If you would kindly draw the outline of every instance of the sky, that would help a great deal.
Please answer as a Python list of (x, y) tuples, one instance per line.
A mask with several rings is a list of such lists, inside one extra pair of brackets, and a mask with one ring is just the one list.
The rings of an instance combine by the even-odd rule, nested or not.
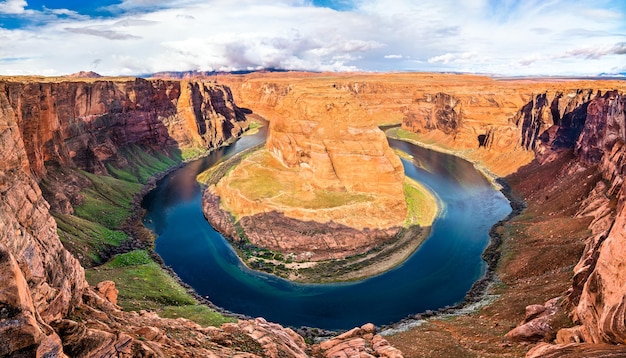
[(94, 71), (103, 75), (143, 75), (163, 71), (223, 71), (273, 69), (319, 71), (404, 71), (461, 72), (513, 76), (593, 76), (601, 74), (626, 74), (626, 0), (235, 0), (54, 0), (0, 0), (0, 75), (60, 75), (84, 71)]

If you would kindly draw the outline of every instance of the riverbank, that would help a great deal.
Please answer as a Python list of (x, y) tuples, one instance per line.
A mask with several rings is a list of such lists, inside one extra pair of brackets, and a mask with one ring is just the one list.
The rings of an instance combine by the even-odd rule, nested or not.
[(143, 198), (154, 189), (160, 180), (191, 162), (209, 155), (215, 150), (232, 144), (238, 138), (232, 138), (218, 147), (203, 152), (197, 151), (193, 156), (188, 156), (179, 163), (152, 175), (132, 197), (126, 218), (119, 228), (126, 233), (128, 239), (117, 246), (106, 248), (99, 253), (105, 263), (85, 270), (88, 282), (93, 285), (105, 280), (115, 281), (119, 292), (119, 305), (126, 310), (138, 311), (143, 310), (153, 311), (165, 318), (186, 318), (204, 326), (218, 326), (226, 322), (233, 322), (239, 319), (251, 318), (229, 312), (215, 305), (205, 297), (198, 295), (193, 288), (181, 280), (173, 270), (164, 263), (162, 259), (154, 250), (155, 234), (143, 225), (143, 219), (145, 212), (141, 205)]
[[(483, 254), (483, 258), (489, 264), (486, 276), (475, 283), (462, 304), (416, 315), (383, 329), (390, 343), (402, 350), (406, 357), (486, 357), (493, 358), (507, 356), (514, 357), (523, 356), (529, 348), (528, 344), (505, 340), (504, 335), (524, 319), (526, 305), (545, 302), (566, 292), (570, 285), (573, 265), (578, 261), (588, 229), (589, 218), (573, 216), (578, 209), (578, 198), (587, 196), (583, 191), (592, 189), (598, 177), (593, 175), (593, 168), (577, 171), (572, 176), (572, 152), (564, 152), (553, 162), (547, 165), (539, 165), (536, 161), (521, 168), (517, 173), (498, 180), (502, 192), (509, 200), (513, 210), (509, 216), (492, 227), (490, 231), (491, 242)], [(565, 328), (573, 323), (562, 313), (557, 321)]]
[[(388, 271), (404, 262), (429, 236), (432, 223), (443, 208), (442, 202), (425, 187), (410, 178), (405, 178), (405, 198), (408, 208), (408, 213), (404, 227), (397, 232), (392, 239), (386, 240), (363, 253), (327, 260), (298, 260), (296, 256), (252, 244), (248, 239), (249, 232), (245, 231), (240, 221), (233, 218), (231, 214), (222, 208), (218, 197), (209, 191), (204, 194), (203, 203), (205, 215), (214, 228), (221, 232), (235, 248), (242, 263), (249, 268), (269, 273), (292, 281), (306, 283), (325, 283), (355, 281), (378, 275)], [(335, 237), (339, 231), (353, 230), (352, 236), (360, 234), (353, 229), (338, 227), (334, 224), (329, 227), (325, 224), (313, 222), (299, 222), (295, 219), (281, 217), (273, 218), (268, 230), (275, 236), (280, 227), (291, 228), (298, 227), (295, 232), (323, 232), (331, 230)], [(197, 180), (207, 186), (215, 185), (244, 158), (254, 154), (260, 145), (240, 153), (198, 175)], [(257, 220), (254, 226), (258, 228), (265, 219), (270, 220), (265, 217)]]
[[(429, 320), (468, 314), (476, 311), (488, 305), (494, 301), (495, 297), (489, 294), (489, 290), (498, 282), (497, 269), (501, 257), (503, 240), (502, 233), (502, 228), (514, 218), (521, 214), (526, 207), (526, 202), (518, 195), (514, 193), (506, 181), (493, 173), (483, 165), (474, 160), (470, 160), (464, 156), (462, 151), (456, 151), (422, 143), (414, 138), (408, 138), (397, 134), (398, 128), (387, 129), (386, 133), (390, 138), (410, 143), (431, 150), (459, 157), (468, 161), (498, 190), (505, 196), (511, 205), (512, 211), (503, 219), (494, 224), (489, 231), (490, 241), (482, 256), (483, 260), (487, 263), (487, 269), (483, 277), (475, 282), (462, 301), (455, 305), (443, 307), (438, 310), (418, 313), (391, 325), (380, 327), (384, 335), (391, 335), (401, 333), (420, 326)], [(414, 158), (403, 152), (399, 154), (408, 161)]]
[(481, 172), (485, 178), (487, 178), (494, 188), (501, 190), (503, 189), (499, 181), (500, 177), (488, 168), (487, 165), (480, 160), (468, 156), (468, 151), (446, 148), (436, 144), (430, 144), (419, 140), (418, 134), (404, 130), (398, 127), (394, 127), (386, 130), (385, 133), (389, 138), (403, 141), (425, 148), (442, 153), (453, 155), (464, 159), (473, 164), (477, 171)]

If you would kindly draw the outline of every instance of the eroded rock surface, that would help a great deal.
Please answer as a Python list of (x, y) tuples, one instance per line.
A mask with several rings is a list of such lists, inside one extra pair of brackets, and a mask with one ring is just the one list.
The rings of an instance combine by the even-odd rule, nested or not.
[[(112, 98), (114, 104), (118, 84), (106, 83), (93, 84), (68, 82), (57, 84), (0, 84), (0, 148), (3, 158), (0, 162), (0, 303), (0, 356), (7, 357), (155, 357), (178, 356), (229, 357), (307, 357), (312, 349), (293, 330), (259, 319), (241, 321), (219, 327), (203, 327), (184, 319), (163, 319), (150, 312), (122, 312), (116, 304), (117, 291), (113, 282), (104, 282), (95, 287), (88, 287), (81, 265), (62, 245), (57, 234), (57, 227), (33, 173), (45, 175), (48, 162), (97, 171), (99, 165), (111, 157), (93, 157), (89, 160), (70, 154), (76, 149), (94, 150), (93, 146), (128, 143), (159, 138), (139, 128), (145, 124), (130, 125), (127, 141), (106, 142), (107, 136), (123, 131), (125, 123), (141, 122), (135, 115), (149, 122), (143, 114), (123, 111), (114, 115), (102, 113), (112, 109), (97, 101), (90, 103), (97, 107), (80, 119), (56, 109), (80, 106), (70, 100), (71, 106), (58, 99), (72, 97), (73, 89), (94, 93), (103, 86), (109, 89), (98, 98)], [(213, 111), (208, 103), (193, 95), (189, 100), (203, 111)], [(216, 112), (232, 108), (225, 96), (222, 102), (213, 98)], [(190, 128), (180, 121), (177, 125), (182, 133), (192, 133), (199, 128), (196, 123)], [(146, 92), (136, 92), (136, 102), (143, 102)], [(34, 97), (25, 96), (21, 91), (33, 91)], [(13, 105), (7, 98), (8, 91), (13, 95)], [(224, 95), (226, 89), (220, 88), (218, 96)], [(146, 116), (156, 115), (151, 108)], [(51, 95), (60, 90), (71, 92)], [(40, 110), (50, 114), (34, 114)], [(74, 134), (66, 137), (66, 130)], [(155, 145), (167, 144), (159, 141)]]
[(174, 148), (208, 148), (215, 147), (240, 134), (247, 126), (244, 112), (235, 105), (228, 89), (210, 82), (194, 81), (135, 80), (110, 80), (50, 82), (0, 82), (0, 92), (4, 93), (15, 113), (18, 126), (25, 141), (25, 148), (31, 168), (37, 176), (42, 177), (46, 175), (46, 164), (55, 163), (68, 167), (73, 167), (99, 174), (107, 173), (105, 165), (106, 161), (124, 160), (116, 155), (120, 149), (129, 144), (136, 144), (157, 149)]
[[(399, 159), (390, 148), (383, 132), (377, 128), (358, 98), (351, 92), (331, 87), (332, 97), (325, 93), (310, 93), (306, 87), (292, 89), (276, 103), (274, 116), (270, 123), (266, 149), (248, 156), (205, 195), (205, 211), (219, 210), (211, 196), (217, 196), (221, 206), (235, 216), (250, 242), (254, 245), (292, 255), (299, 260), (315, 261), (345, 257), (366, 252), (382, 243), (393, 240), (405, 223), (407, 210), (404, 193), (404, 171)], [(224, 225), (224, 215), (206, 213), (207, 218), (221, 218), (212, 224), (228, 235), (237, 231)]]

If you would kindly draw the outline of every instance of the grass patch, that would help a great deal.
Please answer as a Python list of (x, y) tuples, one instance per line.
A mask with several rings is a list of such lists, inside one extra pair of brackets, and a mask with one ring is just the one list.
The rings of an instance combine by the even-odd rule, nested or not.
[(115, 256), (108, 264), (111, 268), (119, 268), (126, 267), (143, 265), (150, 264), (152, 261), (147, 251), (143, 250), (136, 250), (127, 253)]
[(283, 196), (276, 200), (276, 202), (282, 204), (290, 206), (297, 206), (306, 209), (321, 209), (330, 208), (359, 203), (371, 201), (372, 197), (366, 194), (359, 194), (344, 192), (322, 191), (313, 191), (311, 198), (303, 199), (298, 195)]
[(110, 229), (117, 229), (130, 215), (129, 211), (133, 195), (141, 189), (141, 184), (126, 181), (111, 177), (92, 174), (85, 172), (80, 172), (91, 181), (93, 186), (81, 192), (84, 198), (82, 204), (74, 208), (76, 215), (82, 218), (99, 224)]
[(418, 182), (410, 178), (405, 177), (404, 189), (408, 211), (407, 215), (406, 224), (408, 226), (414, 225), (427, 226), (431, 226), (437, 215), (438, 209), (438, 201), (434, 195)]
[(135, 145), (129, 145), (120, 151), (121, 156), (127, 160), (129, 166), (119, 167), (107, 162), (106, 168), (113, 177), (125, 181), (144, 184), (155, 174), (166, 170), (178, 164), (186, 159), (200, 155), (203, 151), (200, 149), (186, 149), (179, 153), (174, 153), (169, 156), (162, 152), (154, 151), (147, 151), (140, 147)]
[(100, 263), (100, 257), (98, 253), (103, 250), (106, 246), (118, 246), (128, 239), (127, 234), (121, 231), (109, 229), (97, 223), (71, 215), (65, 215), (57, 213), (53, 213), (55, 219), (57, 223), (57, 231), (61, 240), (66, 247), (77, 256), (82, 265), (89, 267), (94, 265)]
[(224, 323), (235, 322), (237, 320), (223, 315), (204, 305), (196, 304), (197, 305), (173, 306), (167, 306), (158, 312), (160, 316), (166, 318), (179, 318), (181, 317), (189, 319), (203, 326), (219, 326)]
[(259, 199), (265, 199), (277, 196), (282, 192), (293, 192), (295, 188), (294, 182), (283, 182), (278, 176), (276, 171), (270, 170), (261, 167), (255, 168), (254, 175), (244, 178), (233, 179), (230, 184), (233, 188), (239, 190), (246, 197), (254, 200)]
[(119, 292), (118, 303), (126, 311), (150, 310), (155, 311), (164, 317), (183, 317), (193, 320), (202, 325), (219, 325), (225, 322), (231, 322), (235, 320), (224, 316), (205, 306), (200, 304), (162, 268), (150, 258), (149, 254), (144, 250), (137, 250), (124, 254), (118, 255), (107, 263), (97, 268), (87, 269), (85, 273), (89, 284), (94, 285), (105, 280), (110, 280), (114, 281)]
[(179, 158), (185, 161), (190, 160), (207, 154), (207, 150), (200, 148), (184, 148), (186, 149), (182, 149), (181, 157)]
[(244, 133), (244, 135), (253, 135), (258, 133), (261, 127), (262, 129), (263, 125), (263, 124), (257, 121), (252, 121), (249, 126), (247, 130)]

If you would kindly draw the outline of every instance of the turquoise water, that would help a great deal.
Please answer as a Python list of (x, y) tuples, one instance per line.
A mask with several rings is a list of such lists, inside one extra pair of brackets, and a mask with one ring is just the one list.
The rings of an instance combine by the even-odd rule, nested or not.
[(232, 146), (215, 152), (207, 158), (191, 163), (162, 179), (154, 190), (145, 197), (143, 205), (148, 210), (144, 223), (157, 234), (156, 251), (175, 272), (201, 295), (206, 296), (215, 304), (232, 312), (255, 317), (261, 316), (271, 321), (290, 326), (308, 326), (329, 329), (347, 329), (369, 322), (379, 325), (392, 323), (413, 314), (459, 303), (475, 281), (485, 274), (486, 266), (480, 255), (489, 243), (488, 230), (511, 211), (508, 201), (468, 162), (453, 156), (432, 151), (399, 141), (390, 140), (390, 145), (414, 156), (414, 161), (403, 160), (406, 174), (421, 182), (437, 194), (445, 208), (434, 224), (431, 235), (409, 259), (389, 272), (357, 282), (334, 284), (299, 284), (245, 268), (227, 241), (206, 222), (201, 209), (201, 189), (194, 179), (196, 175), (221, 159), (263, 141), (266, 133), (261, 131), (258, 135), (244, 137)]

